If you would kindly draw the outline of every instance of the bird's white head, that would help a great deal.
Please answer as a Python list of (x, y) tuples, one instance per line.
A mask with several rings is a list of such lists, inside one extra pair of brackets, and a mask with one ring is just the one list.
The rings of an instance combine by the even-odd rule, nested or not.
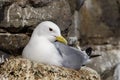
[(40, 37), (41, 36), (46, 38), (51, 42), (57, 41), (56, 40), (65, 44), (67, 44), (67, 42), (65, 38), (61, 36), (60, 28), (54, 23), (50, 21), (45, 21), (43, 22), (42, 22), (37, 26), (33, 32), (33, 35), (36, 35)]

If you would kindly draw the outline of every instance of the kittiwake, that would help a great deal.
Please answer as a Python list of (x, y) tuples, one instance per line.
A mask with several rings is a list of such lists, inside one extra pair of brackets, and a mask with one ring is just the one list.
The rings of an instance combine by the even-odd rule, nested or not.
[(23, 50), (22, 54), (23, 58), (26, 58), (30, 60), (35, 62), (47, 64), (52, 65), (61, 66), (74, 69), (78, 69), (77, 70), (89, 60), (89, 56), (87, 55), (85, 51), (81, 51), (75, 48), (71, 47), (67, 45), (67, 40), (63, 37), (62, 37), (59, 27), (54, 23), (50, 21), (44, 21), (42, 22), (35, 28), (33, 32), (30, 40), (26, 46)]

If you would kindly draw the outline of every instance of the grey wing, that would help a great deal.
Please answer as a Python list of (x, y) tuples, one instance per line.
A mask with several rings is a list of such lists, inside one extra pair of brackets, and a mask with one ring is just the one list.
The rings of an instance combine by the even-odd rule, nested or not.
[(84, 63), (89, 59), (89, 56), (81, 51), (69, 46), (63, 44), (58, 42), (55, 42), (55, 45), (57, 49), (58, 50), (60, 55), (62, 56), (63, 60), (62, 65), (65, 67), (76, 69), (80, 69), (81, 66), (85, 64)]

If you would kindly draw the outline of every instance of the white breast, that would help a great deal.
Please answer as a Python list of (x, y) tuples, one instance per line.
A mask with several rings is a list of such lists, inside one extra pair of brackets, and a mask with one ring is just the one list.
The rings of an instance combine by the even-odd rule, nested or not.
[(27, 58), (33, 61), (42, 63), (54, 65), (61, 66), (62, 59), (54, 45), (55, 44), (53, 44), (46, 39), (42, 37), (36, 37), (35, 39), (31, 39), (33, 40), (29, 42), (25, 48), (24, 47), (23, 54), (22, 53), (23, 57)]

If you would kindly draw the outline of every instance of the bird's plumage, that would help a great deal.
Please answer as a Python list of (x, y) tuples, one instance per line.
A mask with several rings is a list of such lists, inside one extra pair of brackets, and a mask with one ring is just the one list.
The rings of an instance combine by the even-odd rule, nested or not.
[[(30, 40), (24, 49), (22, 55), (23, 57), (31, 60), (37, 62), (53, 65), (59, 66), (63, 66), (69, 68), (78, 69), (88, 60), (89, 56), (83, 52), (76, 49), (68, 46), (62, 43), (66, 43), (66, 40), (62, 37), (61, 36), (60, 30), (58, 26), (54, 23), (49, 21), (45, 21), (41, 23), (35, 28), (35, 30), (33, 32)], [(56, 42), (57, 39), (60, 42)]]
[(89, 56), (83, 51), (81, 51), (77, 49), (63, 44), (58, 42), (56, 42), (54, 43), (59, 52), (60, 56), (61, 55), (63, 62), (62, 60), (62, 65), (65, 67), (77, 69), (80, 69), (81, 66), (84, 65), (89, 58)]

